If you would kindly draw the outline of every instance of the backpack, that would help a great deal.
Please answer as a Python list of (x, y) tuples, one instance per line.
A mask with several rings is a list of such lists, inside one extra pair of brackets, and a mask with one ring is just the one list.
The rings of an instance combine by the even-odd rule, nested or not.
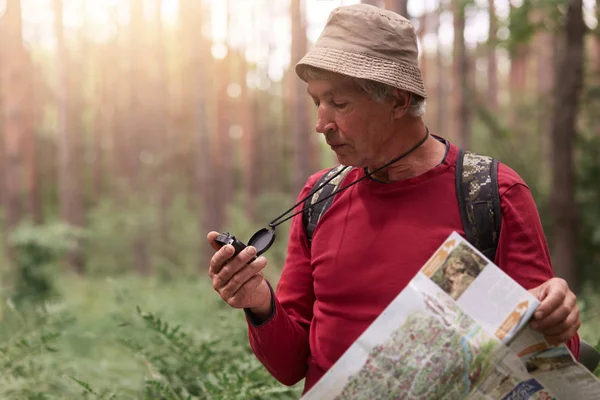
[[(480, 155), (459, 149), (456, 165), (456, 192), (464, 231), (467, 240), (490, 260), (494, 261), (501, 225), (501, 217), (500, 200), (498, 190), (498, 161), (490, 157)], [(312, 189), (311, 194), (304, 202), (303, 221), (309, 245), (311, 243), (313, 234), (319, 220), (332, 203), (335, 196), (330, 197), (312, 207), (308, 208), (319, 200), (333, 193), (340, 185), (350, 169), (342, 165), (336, 165), (320, 177)], [(319, 189), (322, 184), (338, 173), (336, 177)]]

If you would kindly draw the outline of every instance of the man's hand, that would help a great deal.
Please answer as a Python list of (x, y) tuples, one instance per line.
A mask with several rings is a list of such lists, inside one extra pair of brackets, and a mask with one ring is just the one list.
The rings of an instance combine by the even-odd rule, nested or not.
[(207, 234), (207, 240), (216, 251), (210, 261), (209, 274), (213, 283), (213, 287), (230, 306), (236, 308), (249, 308), (260, 320), (266, 320), (272, 314), (271, 299), (271, 291), (261, 272), (267, 263), (266, 258), (261, 256), (248, 264), (256, 254), (256, 248), (249, 246), (239, 253), (235, 258), (231, 259), (235, 249), (230, 245), (221, 246), (215, 240), (220, 233), (214, 231)]
[(530, 324), (531, 328), (543, 334), (549, 344), (556, 345), (567, 341), (573, 337), (579, 328), (581, 324), (578, 307), (577, 307), (575, 294), (569, 290), (568, 286), (565, 280), (558, 278), (552, 278), (541, 285), (528, 291), (532, 294), (541, 302), (534, 314), (534, 319)]

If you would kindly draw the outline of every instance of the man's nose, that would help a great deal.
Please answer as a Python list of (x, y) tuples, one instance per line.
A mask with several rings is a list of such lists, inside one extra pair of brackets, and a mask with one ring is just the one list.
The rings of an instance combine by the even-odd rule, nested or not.
[(318, 133), (324, 133), (330, 130), (335, 130), (336, 128), (335, 122), (333, 120), (330, 115), (323, 107), (319, 107), (317, 114), (317, 121), (315, 129)]

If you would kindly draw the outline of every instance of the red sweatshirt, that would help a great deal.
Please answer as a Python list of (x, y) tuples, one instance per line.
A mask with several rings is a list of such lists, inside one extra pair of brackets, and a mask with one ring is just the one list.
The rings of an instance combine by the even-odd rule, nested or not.
[[(404, 288), (453, 230), (464, 236), (455, 189), (455, 167), (457, 148), (451, 144), (446, 158), (440, 165), (417, 177), (389, 183), (381, 183), (367, 179), (338, 194), (330, 207), (322, 217), (314, 233), (312, 244), (308, 247), (301, 216), (296, 216), (292, 221), (287, 257), (274, 298), (275, 311), (271, 319), (259, 326), (254, 325), (248, 317), (250, 343), (256, 355), (274, 377), (284, 384), (291, 385), (306, 377), (305, 391), (311, 388)], [(536, 207), (529, 189), (519, 176), (506, 165), (499, 164), (498, 176), (502, 215), (502, 225), (495, 263), (527, 290), (537, 286), (553, 276), (548, 249)], [(299, 197), (305, 197), (325, 170), (310, 177)], [(364, 175), (363, 169), (352, 169), (345, 178), (343, 186)], [(576, 358), (579, 353), (579, 338), (575, 337), (567, 344)]]

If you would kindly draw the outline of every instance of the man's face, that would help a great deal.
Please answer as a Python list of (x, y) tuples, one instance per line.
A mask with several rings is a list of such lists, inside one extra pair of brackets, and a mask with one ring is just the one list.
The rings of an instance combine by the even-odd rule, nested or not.
[(393, 100), (390, 98), (381, 103), (375, 101), (357, 85), (350, 80), (346, 80), (340, 75), (334, 75), (326, 80), (309, 80), (307, 90), (317, 107), (317, 118), (316, 131), (324, 134), (327, 142), (336, 154), (339, 162), (344, 165), (359, 167), (373, 166), (387, 162), (387, 157), (385, 150), (393, 135), (392, 123), (394, 119)]

